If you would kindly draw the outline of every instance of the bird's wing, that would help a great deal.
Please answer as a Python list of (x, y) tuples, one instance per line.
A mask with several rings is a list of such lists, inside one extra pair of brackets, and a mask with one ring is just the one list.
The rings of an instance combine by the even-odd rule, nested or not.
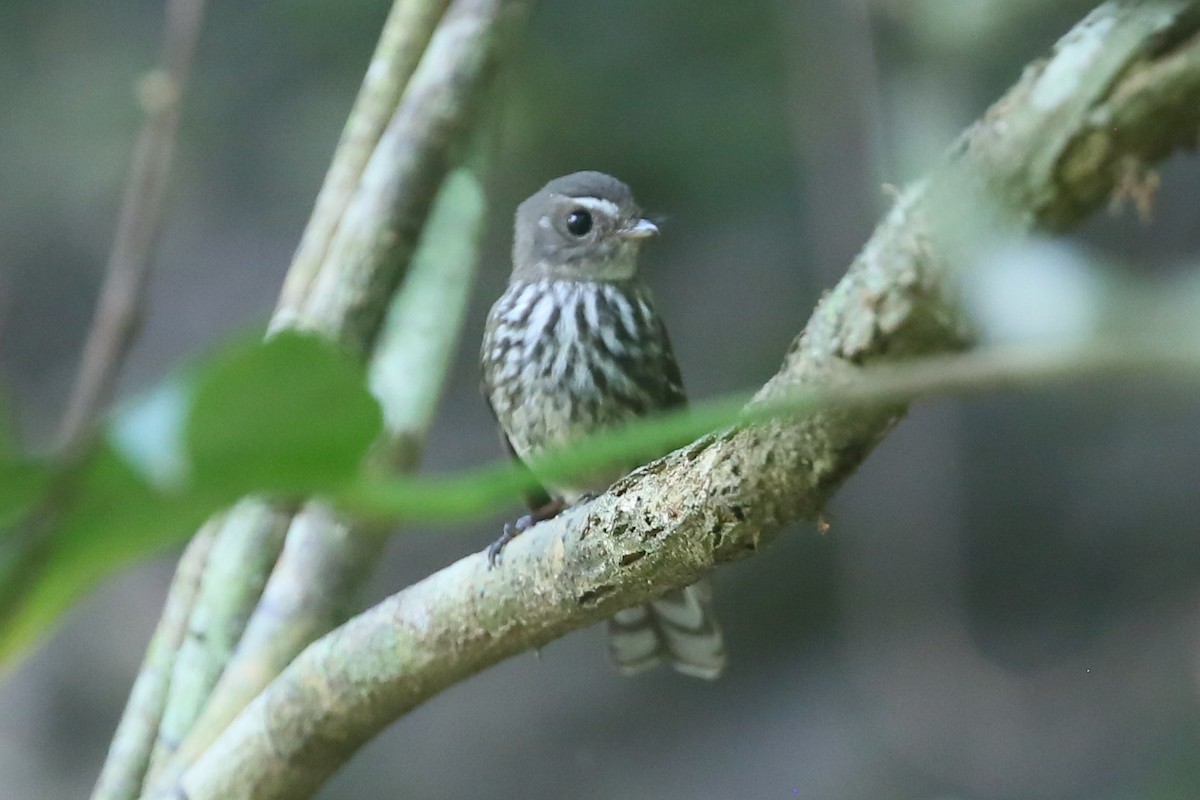
[(522, 492), (522, 496), (530, 510), (535, 512), (546, 507), (552, 503), (552, 499), (549, 493), (544, 487), (533, 480), (532, 474), (525, 463), (516, 452), (499, 421), (491, 402), (489, 388), (484, 384), (483, 389), (484, 398), (490, 412), (497, 423), (497, 427), (503, 448), (520, 468), (530, 476), (530, 486)]
[(688, 404), (678, 363), (674, 355), (666, 329), (661, 320), (657, 320), (657, 333), (661, 343), (662, 355), (661, 369), (658, 373), (661, 377), (662, 385), (660, 390), (661, 404), (659, 408), (663, 410), (669, 410), (681, 408)]

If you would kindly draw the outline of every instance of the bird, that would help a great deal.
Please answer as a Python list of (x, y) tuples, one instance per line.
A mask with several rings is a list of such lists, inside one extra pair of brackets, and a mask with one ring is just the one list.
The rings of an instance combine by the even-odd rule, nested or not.
[[(680, 371), (651, 293), (638, 274), (638, 254), (644, 242), (660, 233), (657, 225), (643, 214), (627, 184), (600, 171), (582, 171), (556, 178), (519, 205), (515, 217), (510, 281), (487, 315), (481, 350), (482, 391), (498, 424), (504, 446), (512, 457), (526, 466), (541, 453), (644, 416), (683, 407), (686, 402)], [(682, 674), (709, 679), (718, 678), (725, 665), (724, 639), (715, 615), (709, 582), (705, 579), (640, 606), (620, 611), (608, 622), (609, 655), (621, 673), (630, 675), (664, 662)], [(494, 567), (506, 543), (534, 524), (594, 497), (639, 464), (628, 464), (571, 481), (548, 481), (534, 475), (544, 486), (525, 497), (531, 512), (506, 527), (487, 552)]]

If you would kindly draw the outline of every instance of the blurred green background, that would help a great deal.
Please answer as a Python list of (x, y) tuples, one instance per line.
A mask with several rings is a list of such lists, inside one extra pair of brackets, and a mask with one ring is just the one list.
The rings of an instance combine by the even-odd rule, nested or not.
[[(801, 526), (759, 557), (719, 571), (716, 581), (732, 666), (711, 686), (660, 672), (626, 681), (609, 670), (598, 631), (581, 632), (457, 686), (389, 729), (323, 791), (321, 797), (823, 798), (1179, 798), (1200, 796), (1197, 652), (1200, 630), (1200, 411), (1193, 391), (1130, 381), (920, 405), (832, 503), (827, 534)], [(498, 458), (495, 433), (477, 390), (476, 349), (486, 308), (505, 283), (511, 209), (552, 176), (582, 168), (604, 169), (631, 183), (645, 208), (667, 220), (645, 264), (694, 398), (756, 386), (771, 375), (820, 294), (841, 275), (889, 201), (884, 183), (901, 184), (926, 170), (944, 147), (1092, 4), (1075, 0), (840, 0), (542, 2), (502, 83), (502, 131), (490, 237), (464, 342), (426, 458), (429, 469), (450, 470)], [(124, 396), (152, 385), (170, 366), (266, 319), (387, 9), (386, 2), (212, 3), (184, 116), (174, 183), (146, 325), (121, 383)], [(133, 89), (158, 52), (161, 3), (0, 2), (0, 379), (30, 446), (44, 445), (62, 408), (98, 288), (139, 121)], [(173, 564), (166, 558), (122, 575), (88, 599), (0, 690), (0, 797), (82, 798), (94, 779), (157, 614)], [(1160, 283), (1193, 270), (1200, 241), (1194, 214), (1200, 164), (1182, 157), (1165, 164), (1154, 222), (1100, 215), (1068, 242), (1071, 253), (1110, 259), (1124, 279)], [(492, 541), (503, 519), (470, 528), (402, 530), (371, 587), (376, 598)]]

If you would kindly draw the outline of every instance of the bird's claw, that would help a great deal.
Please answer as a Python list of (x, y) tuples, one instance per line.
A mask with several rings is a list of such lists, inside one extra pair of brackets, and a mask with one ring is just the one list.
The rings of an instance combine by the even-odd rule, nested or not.
[(494, 568), (499, 562), (501, 553), (505, 546), (519, 535), (527, 530), (536, 523), (532, 514), (526, 514), (518, 519), (515, 523), (505, 523), (501, 536), (488, 546), (486, 552), (489, 568)]

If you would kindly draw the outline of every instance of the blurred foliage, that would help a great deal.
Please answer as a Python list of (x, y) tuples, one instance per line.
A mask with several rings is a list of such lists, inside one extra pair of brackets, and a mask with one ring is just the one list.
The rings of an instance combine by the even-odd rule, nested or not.
[[(27, 544), (10, 536), (3, 550), (3, 573), (8, 580), (16, 580), (21, 592), (3, 612), (4, 623), (0, 630), (0, 667), (38, 640), (71, 604), (113, 571), (166, 546), (192, 532), (216, 506), (189, 498), (172, 498), (157, 491), (108, 445), (99, 448), (80, 472), (72, 478), (64, 497), (55, 498), (47, 513), (52, 515), (51, 541), (45, 552), (34, 545), (32, 555)], [(40, 494), (21, 497), (20, 512), (0, 515), (10, 525), (25, 524), (24, 511), (38, 507)]]
[[(262, 342), (254, 340), (231, 346), (150, 393), (154, 401), (130, 404), (111, 424), (108, 436), (80, 468), (52, 479), (54, 466), (23, 461), (18, 453), (0, 454), (0, 519), (9, 525), (0, 575), (21, 578), (22, 595), (5, 610), (0, 632), (0, 663), (29, 645), (72, 603), (107, 574), (180, 541), (211, 514), (247, 495), (268, 495), (295, 502), (312, 495), (334, 498), (353, 511), (389, 518), (456, 520), (476, 517), (510, 503), (532, 480), (527, 471), (504, 458), (498, 465), (447, 478), (381, 478), (364, 469), (369, 449), (382, 431), (382, 412), (365, 385), (365, 372), (357, 361), (316, 335), (286, 332)], [(614, 462), (645, 461), (738, 417), (744, 396), (703, 404), (681, 414), (636, 423), (538, 461), (540, 474), (575, 476)], [(23, 527), (49, 520), (47, 556), (24, 545)], [(165, 463), (171, 475), (157, 474)]]
[[(365, 387), (365, 372), (353, 359), (312, 335), (282, 334), (264, 343), (256, 341), (229, 348), (191, 371), (186, 390), (172, 395), (186, 421), (184, 442), (174, 440), (170, 428), (123, 418), (119, 425), (127, 430), (143, 430), (152, 441), (140, 443), (132, 461), (106, 440), (79, 471), (57, 481), (39, 514), (53, 521), (48, 553), (32, 553), (11, 533), (29, 521), (22, 514), (41, 501), (50, 469), (7, 458), (0, 468), (5, 478), (0, 496), (0, 519), (12, 527), (3, 552), (3, 573), (13, 578), (14, 563), (24, 565), (20, 577), (26, 592), (7, 609), (0, 635), (0, 660), (7, 660), (30, 644), (76, 600), (108, 573), (184, 539), (211, 513), (254, 491), (267, 491), (294, 498), (341, 489), (354, 476), (381, 427), (380, 409)], [(139, 470), (163, 462), (145, 457), (145, 453), (183, 448), (186, 480), (182, 485)], [(136, 405), (129, 414), (159, 414), (153, 406)], [(116, 440), (129, 444), (128, 434)]]
[(185, 430), (194, 490), (234, 499), (248, 493), (246, 488), (297, 495), (330, 490), (355, 476), (368, 446), (377, 438), (383, 422), (378, 404), (365, 387), (365, 372), (353, 359), (314, 336), (281, 333), (263, 344), (231, 349), (200, 375)]

